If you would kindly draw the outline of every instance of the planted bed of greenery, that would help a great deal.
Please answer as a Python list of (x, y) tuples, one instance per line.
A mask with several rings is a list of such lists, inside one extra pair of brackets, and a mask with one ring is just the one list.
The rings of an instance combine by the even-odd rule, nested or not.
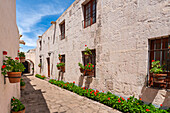
[[(141, 100), (143, 99), (138, 99), (133, 96), (130, 97), (126, 100), (122, 97), (117, 96), (109, 92), (105, 93), (104, 91), (102, 92), (97, 91), (99, 90), (88, 89), (84, 87), (80, 87), (75, 85), (75, 82), (71, 83), (66, 83), (62, 81), (57, 81), (52, 79), (48, 81), (50, 82), (50, 83), (58, 86), (62, 88), (66, 89), (70, 91), (78, 94), (79, 95), (84, 96), (93, 100), (97, 101), (113, 108), (126, 113), (169, 113), (170, 111), (170, 109), (166, 110), (161, 109), (159, 108), (155, 108), (155, 106), (151, 104), (147, 105)], [(162, 106), (161, 104), (160, 106)]]
[(38, 75), (40, 74), (36, 74), (35, 77), (39, 78), (44, 80), (46, 77), (44, 76)]
[(21, 102), (22, 101), (20, 101), (14, 97), (11, 99), (11, 111), (16, 112), (22, 111), (26, 108), (25, 107)]

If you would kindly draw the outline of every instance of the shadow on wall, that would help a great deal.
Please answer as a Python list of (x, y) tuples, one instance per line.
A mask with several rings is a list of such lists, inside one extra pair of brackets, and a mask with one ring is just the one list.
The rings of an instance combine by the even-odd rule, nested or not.
[(91, 83), (92, 83), (93, 79), (92, 77), (88, 77), (87, 75), (86, 79), (84, 75), (81, 75), (79, 78), (79, 84), (78, 84), (81, 88), (83, 85), (84, 78), (86, 80), (85, 83), (85, 87), (88, 88), (89, 88)]
[(30, 83), (31, 80), (29, 79), (24, 75), (24, 77), (23, 78), (26, 84), (26, 88), (25, 89), (21, 91), (21, 99), (20, 99), (23, 104), (25, 105), (26, 109), (26, 113), (50, 113), (50, 112), (47, 105), (45, 100), (42, 94), (42, 93), (46, 93), (47, 92), (43, 92), (40, 90), (35, 90), (31, 84)]

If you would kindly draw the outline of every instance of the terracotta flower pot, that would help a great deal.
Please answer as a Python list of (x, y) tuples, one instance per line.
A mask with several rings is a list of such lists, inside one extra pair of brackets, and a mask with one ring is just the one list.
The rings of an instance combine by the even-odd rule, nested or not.
[(57, 68), (59, 71), (61, 67), (57, 67)]
[(14, 111), (11, 112), (13, 113), (25, 113), (25, 108), (24, 110), (16, 112)]
[(63, 57), (59, 57), (59, 60), (63, 59), (61, 58)]
[(25, 62), (25, 57), (19, 57), (20, 61), (21, 62)]
[(86, 71), (87, 76), (92, 77), (94, 77), (94, 70), (86, 70), (87, 72)]
[(80, 72), (83, 73), (84, 73), (84, 69), (80, 68)]
[(63, 66), (62, 68), (61, 66), (61, 71), (64, 72), (65, 72), (65, 66)]
[(165, 81), (167, 74), (157, 74), (153, 73), (153, 77), (155, 78), (154, 81), (156, 82), (160, 82), (161, 83), (165, 82)]
[(25, 89), (26, 85), (22, 86), (20, 86), (21, 91), (22, 90)]
[[(21, 73), (23, 72), (7, 72), (10, 83), (16, 83), (20, 82), (21, 77)], [(16, 78), (11, 78), (13, 77), (18, 77)]]

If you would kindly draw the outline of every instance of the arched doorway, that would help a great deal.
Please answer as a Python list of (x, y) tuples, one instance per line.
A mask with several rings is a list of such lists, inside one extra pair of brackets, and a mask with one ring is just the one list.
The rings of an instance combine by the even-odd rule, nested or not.
[(23, 73), (29, 73), (33, 75), (34, 73), (34, 64), (30, 59), (26, 59), (24, 63), (23, 64), (25, 67), (26, 68)]

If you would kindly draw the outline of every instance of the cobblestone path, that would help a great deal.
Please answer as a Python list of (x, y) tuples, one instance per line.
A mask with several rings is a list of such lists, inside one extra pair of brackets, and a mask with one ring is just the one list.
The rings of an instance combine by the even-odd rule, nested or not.
[(26, 87), (21, 93), (21, 99), (22, 103), (26, 106), (26, 113), (122, 113), (109, 107), (94, 101), (82, 96), (80, 96), (76, 94), (61, 88), (51, 84), (46, 81), (40, 79), (33, 76), (25, 76), (23, 78), (26, 83)]

